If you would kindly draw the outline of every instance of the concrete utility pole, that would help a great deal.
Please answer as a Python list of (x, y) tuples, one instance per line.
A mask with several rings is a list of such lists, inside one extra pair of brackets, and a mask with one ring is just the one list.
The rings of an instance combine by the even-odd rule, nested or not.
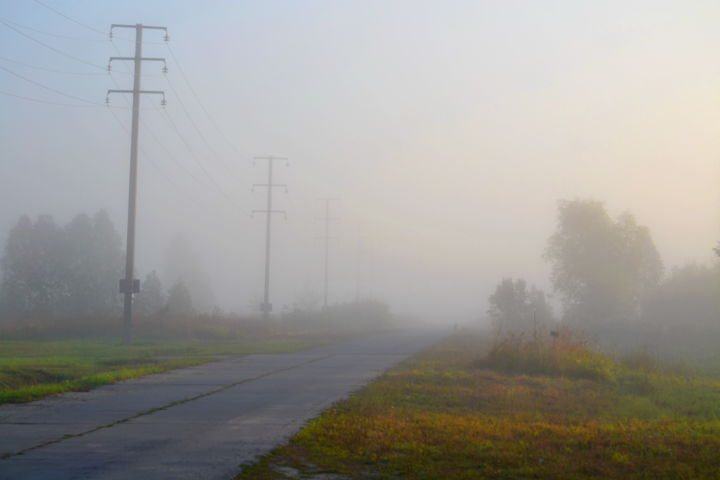
[(325, 203), (325, 214), (322, 219), (324, 222), (324, 236), (322, 237), (324, 241), (324, 284), (323, 309), (327, 308), (328, 304), (329, 268), (329, 242), (331, 238), (329, 231), (330, 222), (337, 219), (330, 216), (330, 202), (339, 199), (335, 198), (321, 198), (319, 199)]
[(272, 310), (272, 305), (269, 298), (270, 280), (271, 242), (271, 219), (273, 214), (282, 213), (287, 218), (286, 211), (282, 210), (273, 210), (272, 205), (272, 198), (273, 188), (280, 187), (284, 188), (287, 192), (287, 184), (277, 184), (273, 183), (273, 173), (274, 161), (279, 160), (284, 161), (288, 165), (287, 158), (274, 156), (263, 156), (259, 157), (255, 157), (255, 160), (266, 160), (268, 163), (268, 179), (266, 184), (253, 184), (253, 191), (255, 187), (267, 187), (267, 198), (266, 209), (262, 210), (253, 210), (251, 214), (260, 213), (266, 214), (266, 231), (265, 254), (264, 300), (260, 307), (263, 317), (267, 320)]
[(144, 29), (163, 30), (165, 33), (165, 41), (168, 41), (167, 28), (156, 26), (113, 24), (110, 30), (110, 39), (115, 28), (130, 28), (135, 29), (135, 57), (110, 57), (107, 71), (111, 71), (111, 65), (114, 60), (134, 61), (134, 81), (132, 90), (122, 90), (112, 89), (107, 92), (106, 103), (109, 103), (109, 96), (113, 93), (132, 93), (132, 115), (129, 188), (125, 278), (120, 280), (120, 293), (124, 294), (123, 315), (123, 344), (130, 344), (132, 340), (132, 308), (133, 294), (139, 292), (141, 282), (134, 278), (135, 228), (136, 207), (138, 134), (140, 101), (140, 94), (158, 94), (163, 96), (161, 104), (165, 106), (165, 96), (163, 91), (149, 90), (141, 90), (141, 69), (143, 61), (158, 61), (163, 63), (163, 73), (167, 72), (165, 58), (142, 58), (142, 38)]

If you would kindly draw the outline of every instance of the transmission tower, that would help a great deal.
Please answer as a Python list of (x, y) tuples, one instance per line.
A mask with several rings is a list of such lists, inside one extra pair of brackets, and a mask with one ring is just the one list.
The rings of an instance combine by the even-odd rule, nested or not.
[(329, 243), (332, 238), (330, 235), (330, 222), (337, 219), (330, 216), (330, 202), (338, 200), (337, 198), (320, 198), (320, 200), (324, 202), (324, 216), (322, 219), (324, 222), (324, 234), (322, 238), (324, 241), (324, 262), (323, 266), (324, 272), (324, 282), (323, 305), (323, 309), (327, 308), (328, 304), (329, 274)]
[(129, 344), (132, 340), (132, 308), (133, 294), (140, 291), (140, 283), (134, 276), (135, 233), (138, 159), (137, 161), (138, 145), (139, 115), (141, 94), (155, 94), (162, 95), (161, 106), (166, 105), (164, 91), (141, 89), (141, 73), (143, 61), (155, 61), (163, 63), (163, 72), (167, 73), (165, 58), (158, 58), (142, 57), (142, 45), (143, 31), (147, 29), (165, 31), (164, 41), (168, 42), (167, 28), (158, 26), (113, 24), (110, 29), (110, 39), (115, 28), (128, 28), (135, 29), (135, 57), (110, 57), (107, 71), (111, 71), (112, 61), (134, 61), (134, 80), (132, 90), (110, 89), (107, 93), (106, 103), (109, 103), (109, 95), (115, 93), (132, 94), (132, 114), (129, 191), (125, 278), (120, 280), (120, 293), (124, 294), (123, 315), (123, 344)]
[(267, 188), (267, 192), (266, 209), (253, 210), (251, 214), (262, 213), (266, 215), (266, 231), (265, 254), (264, 300), (260, 307), (263, 317), (267, 320), (272, 310), (272, 305), (269, 298), (270, 282), (271, 242), (271, 227), (273, 214), (282, 214), (287, 218), (286, 210), (273, 210), (272, 203), (273, 189), (278, 187), (284, 188), (287, 193), (287, 185), (273, 183), (273, 174), (274, 162), (277, 160), (284, 161), (288, 166), (288, 161), (286, 157), (268, 156), (255, 157), (255, 160), (263, 160), (267, 161), (268, 169), (268, 179), (266, 184), (253, 184), (253, 190), (257, 187), (263, 187)]

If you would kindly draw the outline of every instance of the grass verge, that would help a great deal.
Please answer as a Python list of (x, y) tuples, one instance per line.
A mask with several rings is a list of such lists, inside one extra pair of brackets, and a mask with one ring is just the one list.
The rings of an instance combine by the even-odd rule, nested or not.
[(720, 464), (720, 380), (666, 371), (644, 358), (636, 357), (622, 361), (591, 351), (583, 342), (572, 339), (551, 345), (508, 338), (482, 348), (483, 338), (464, 333), (401, 364), (349, 399), (338, 404), (313, 421), (287, 443), (244, 470), (235, 479), (271, 480), (293, 478), (441, 479), (718, 479)]
[(292, 352), (339, 341), (350, 336), (346, 334), (307, 334), (256, 336), (228, 341), (142, 341), (130, 346), (125, 346), (107, 341), (90, 339), (82, 340), (28, 341), (24, 340), (0, 341), (0, 404), (28, 402), (52, 395), (70, 391), (83, 391), (119, 381), (205, 363), (216, 360), (223, 355), (237, 355)]

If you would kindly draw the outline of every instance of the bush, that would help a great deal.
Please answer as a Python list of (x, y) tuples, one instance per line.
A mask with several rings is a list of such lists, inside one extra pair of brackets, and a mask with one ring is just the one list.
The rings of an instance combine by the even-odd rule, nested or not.
[(529, 340), (521, 333), (512, 333), (496, 338), (488, 354), (476, 363), (478, 367), (495, 369), (508, 373), (538, 375), (560, 376), (593, 380), (616, 381), (620, 368), (618, 363), (608, 356), (592, 351), (582, 337), (568, 330), (562, 330), (556, 338), (542, 332)]

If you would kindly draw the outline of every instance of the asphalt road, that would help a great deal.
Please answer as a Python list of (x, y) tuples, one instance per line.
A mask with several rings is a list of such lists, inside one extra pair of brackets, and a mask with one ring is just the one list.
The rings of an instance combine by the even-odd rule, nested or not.
[(66, 394), (27, 404), (0, 406), (0, 480), (130, 479), (145, 480), (168, 479), (231, 479), (241, 466), (285, 441), (308, 421), (333, 403), (347, 396), (390, 367), (441, 339), (448, 331), (424, 330), (372, 336), (292, 354), (250, 355), (119, 383), (88, 392)]

